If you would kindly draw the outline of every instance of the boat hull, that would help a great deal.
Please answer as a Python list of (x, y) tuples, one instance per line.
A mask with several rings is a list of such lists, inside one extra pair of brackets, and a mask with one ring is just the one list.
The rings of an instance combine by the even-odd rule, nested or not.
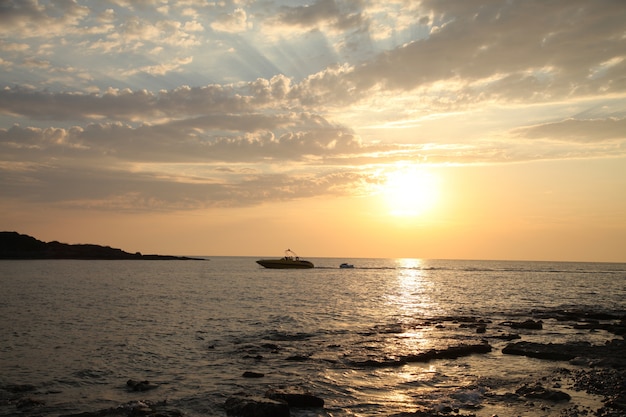
[(315, 266), (312, 262), (304, 260), (273, 259), (262, 259), (255, 262), (266, 268), (273, 269), (305, 269), (312, 268)]

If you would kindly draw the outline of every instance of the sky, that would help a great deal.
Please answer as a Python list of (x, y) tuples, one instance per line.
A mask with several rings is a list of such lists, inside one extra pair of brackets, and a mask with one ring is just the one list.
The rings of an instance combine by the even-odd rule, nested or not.
[(107, 245), (131, 252), (215, 256), (281, 256), (288, 247), (303, 257), (355, 257), (626, 262), (626, 3), (622, 0), (421, 0), (177, 0), (1, 0), (0, 5), (0, 230), (21, 232), (42, 240)]

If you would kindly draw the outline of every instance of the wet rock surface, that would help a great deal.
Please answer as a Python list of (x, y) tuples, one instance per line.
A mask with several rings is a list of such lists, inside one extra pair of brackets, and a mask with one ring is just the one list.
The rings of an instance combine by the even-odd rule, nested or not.
[[(602, 417), (611, 417), (626, 416), (626, 367), (622, 367), (617, 368), (609, 367), (603, 367), (591, 369), (583, 369), (573, 372), (571, 376), (574, 382), (573, 386), (575, 390), (582, 391), (592, 394), (598, 395), (603, 397), (603, 407), (596, 411), (594, 415)], [(573, 416), (583, 415), (581, 414), (569, 414)]]
[(572, 398), (570, 395), (564, 392), (558, 390), (550, 389), (545, 387), (540, 383), (532, 385), (525, 385), (517, 389), (515, 393), (520, 396), (527, 398), (535, 399), (539, 399), (556, 402), (563, 401), (568, 401)]
[(514, 329), (528, 329), (541, 330), (543, 327), (543, 322), (540, 320), (536, 321), (531, 319), (529, 319), (522, 322), (511, 321), (503, 322), (502, 321), (501, 325), (510, 327)]
[(158, 388), (158, 385), (146, 380), (141, 381), (137, 381), (132, 379), (129, 379), (126, 383), (127, 388), (131, 391), (145, 391), (152, 390)]
[(229, 397), (224, 404), (224, 408), (228, 416), (251, 417), (275, 417), (290, 416), (290, 408), (322, 408), (325, 400), (299, 387), (289, 387), (287, 388), (272, 388), (266, 391), (264, 396), (256, 396), (244, 393)]
[(604, 345), (595, 345), (585, 342), (559, 343), (549, 343), (545, 344), (529, 342), (518, 342), (509, 344), (503, 350), (503, 354), (520, 355), (535, 358), (549, 360), (571, 361), (575, 364), (580, 365), (612, 367), (622, 368), (626, 368), (626, 348), (623, 340), (615, 340), (609, 341)]
[(154, 417), (184, 417), (184, 413), (178, 410), (169, 407), (166, 401), (156, 402), (152, 402), (143, 400), (145, 401), (133, 401), (116, 407), (90, 412), (85, 412), (74, 414), (66, 414), (58, 416), (60, 417), (137, 417), (141, 416)]
[(245, 371), (242, 375), (242, 377), (247, 378), (261, 378), (265, 376), (263, 373), (256, 372), (252, 371)]
[(276, 400), (286, 402), (290, 407), (307, 408), (320, 408), (324, 406), (324, 400), (319, 397), (301, 389), (270, 389), (265, 393), (265, 397)]
[(454, 359), (475, 354), (482, 354), (491, 352), (492, 348), (488, 343), (480, 343), (478, 344), (465, 344), (456, 346), (452, 346), (444, 349), (433, 349), (416, 354), (402, 356), (398, 358), (385, 359), (377, 360), (353, 361), (351, 365), (362, 367), (381, 367), (400, 366), (409, 363), (422, 363), (440, 359)]
[(289, 405), (285, 402), (264, 397), (239, 395), (241, 396), (233, 396), (227, 399), (224, 405), (227, 416), (250, 417), (290, 417)]
[[(610, 313), (589, 311), (547, 310), (534, 312), (532, 319), (501, 322), (495, 325), (489, 320), (468, 317), (456, 318), (430, 318), (428, 323), (443, 329), (451, 323), (460, 323), (460, 327), (474, 329), (488, 340), (510, 341), (502, 350), (505, 358), (510, 355), (519, 355), (542, 360), (557, 366), (561, 363), (574, 366), (574, 370), (561, 368), (533, 380), (521, 381), (515, 389), (505, 393), (494, 393), (502, 386), (504, 381), (481, 381), (484, 392), (475, 386), (466, 387), (478, 392), (480, 408), (487, 403), (505, 408), (517, 405), (531, 415), (557, 415), (561, 417), (580, 417), (584, 416), (607, 417), (626, 417), (626, 343), (623, 337), (626, 332), (626, 322), (622, 313)], [(549, 342), (545, 343), (524, 340), (528, 335), (541, 334), (546, 330), (546, 322), (551, 320), (560, 323), (571, 323), (571, 328), (590, 332), (607, 331), (615, 336), (601, 344), (594, 344), (584, 341), (574, 341), (562, 343)], [(393, 417), (438, 417), (454, 415), (470, 417), (477, 415), (460, 409), (473, 407), (472, 402), (466, 402), (460, 406), (423, 407), (416, 412), (393, 414)], [(571, 390), (599, 396), (602, 406), (595, 408), (572, 403), (572, 397), (561, 388), (566, 385)], [(508, 328), (525, 333), (505, 333), (502, 328)]]
[[(478, 317), (445, 317), (424, 319), (420, 326), (440, 331), (455, 329), (464, 332), (469, 341), (478, 339), (475, 343), (467, 342), (390, 357), (384, 352), (374, 351), (371, 358), (363, 360), (355, 356), (324, 358), (330, 364), (348, 369), (380, 368), (384, 371), (412, 363), (424, 363), (440, 360), (456, 360), (460, 358), (503, 353), (497, 359), (504, 362), (517, 356), (525, 356), (552, 364), (547, 374), (517, 381), (503, 380), (479, 380), (455, 391), (443, 388), (431, 398), (420, 398), (423, 394), (419, 387), (413, 390), (415, 411), (390, 415), (397, 417), (432, 417), (451, 416), (470, 417), (486, 406), (504, 407), (515, 406), (524, 408), (531, 415), (570, 417), (594, 416), (599, 417), (626, 416), (626, 343), (623, 338), (625, 323), (623, 315), (556, 310), (533, 313), (533, 318), (510, 322), (500, 322)], [(269, 374), (253, 371), (238, 374), (242, 379), (255, 384), (255, 388), (234, 394), (224, 392), (219, 415), (253, 417), (303, 415), (318, 416), (330, 414), (324, 407), (332, 407), (332, 401), (308, 390), (306, 382), (299, 386), (279, 386), (265, 381), (271, 377), (271, 368)], [(161, 381), (157, 384), (141, 379), (120, 381), (119, 389), (126, 391), (131, 401), (116, 407), (71, 414), (62, 414), (49, 409), (44, 391), (38, 386), (27, 384), (0, 384), (0, 404), (11, 407), (20, 415), (52, 415), (64, 417), (120, 417), (125, 416), (176, 417), (186, 415), (169, 401), (149, 401), (136, 398), (152, 392), (159, 397), (159, 385), (174, 382)], [(239, 345), (236, 351), (246, 363), (257, 365), (267, 363), (264, 356), (282, 356), (284, 362), (293, 362), (294, 356), (305, 362), (320, 360), (314, 350), (294, 354), (293, 349), (301, 350), (308, 336), (303, 333), (286, 337), (275, 336), (255, 343)], [(608, 338), (604, 343), (596, 344), (578, 341), (542, 343), (526, 340), (540, 334), (543, 340), (549, 340), (549, 326), (556, 321), (586, 332), (607, 332)], [(578, 404), (570, 394), (578, 391), (598, 396), (601, 406), (593, 408)], [(401, 326), (390, 326), (379, 330), (379, 334), (393, 334), (407, 331)], [(330, 345), (325, 348), (333, 352), (341, 349), (341, 345)], [(499, 413), (500, 417), (517, 414)], [(521, 333), (509, 333), (512, 328)], [(206, 349), (216, 349), (213, 344)]]
[[(622, 337), (606, 341), (604, 344), (596, 345), (586, 342), (552, 343), (540, 343), (523, 341), (509, 344), (503, 349), (503, 354), (520, 355), (555, 362), (563, 362), (581, 367), (574, 370), (562, 369), (555, 372), (552, 378), (559, 379), (559, 374), (571, 382), (571, 387), (576, 391), (581, 391), (602, 397), (603, 407), (593, 410), (574, 404), (561, 411), (560, 416), (565, 417), (593, 416), (602, 417), (611, 417), (626, 416), (626, 343), (623, 337), (626, 327), (623, 315), (604, 313), (558, 310), (549, 315), (546, 311), (539, 315), (561, 321), (574, 321), (573, 328), (593, 331), (604, 330)], [(539, 383), (533, 386), (525, 385), (517, 389), (514, 395), (551, 401), (570, 401), (569, 395), (563, 392), (547, 388)]]

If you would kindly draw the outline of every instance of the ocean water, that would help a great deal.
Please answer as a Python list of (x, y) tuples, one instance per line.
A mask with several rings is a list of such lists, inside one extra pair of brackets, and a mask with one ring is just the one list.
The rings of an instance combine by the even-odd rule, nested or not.
[[(349, 259), (311, 258), (317, 268), (306, 270), (265, 270), (248, 257), (219, 257), (204, 261), (78, 261), (74, 260), (0, 261), (0, 416), (28, 415), (53, 416), (103, 410), (138, 401), (163, 401), (188, 416), (226, 416), (223, 405), (226, 398), (239, 393), (263, 395), (271, 387), (299, 387), (325, 399), (324, 409), (293, 409), (293, 416), (385, 416), (426, 407), (470, 410), (478, 416), (504, 415), (558, 415), (562, 408), (576, 403), (593, 408), (601, 399), (563, 387), (572, 397), (570, 404), (545, 406), (540, 414), (537, 407), (493, 400), (491, 395), (511, 392), (524, 381), (544, 375), (553, 368), (575, 365), (501, 354), (501, 350), (508, 342), (497, 337), (518, 332), (524, 340), (542, 342), (588, 341), (599, 345), (615, 337), (607, 332), (576, 329), (571, 323), (552, 319), (550, 314), (564, 309), (623, 313), (626, 309), (626, 264), (427, 260), (413, 259)], [(396, 366), (366, 366), (367, 361), (384, 362), (433, 349), (476, 343), (486, 340), (493, 348), (491, 353)], [(542, 330), (512, 330), (500, 323), (541, 318), (545, 321)], [(33, 400), (28, 408), (17, 406), (8, 387), (31, 385), (26, 397)], [(159, 387), (150, 391), (132, 392), (125, 386), (128, 379), (148, 380)], [(478, 334), (471, 323), (480, 320), (487, 322), (486, 333)], [(264, 374), (263, 378), (243, 378), (245, 370)], [(341, 262), (354, 263), (355, 269), (339, 269)]]

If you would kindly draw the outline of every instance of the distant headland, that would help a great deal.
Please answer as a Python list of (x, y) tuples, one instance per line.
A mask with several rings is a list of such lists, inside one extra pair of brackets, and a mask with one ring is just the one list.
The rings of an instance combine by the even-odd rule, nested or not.
[(46, 243), (30, 236), (12, 232), (5, 231), (0, 233), (0, 259), (19, 259), (24, 260), (47, 259), (104, 260), (205, 260), (201, 258), (161, 255), (144, 255), (139, 252), (135, 253), (126, 252), (120, 249), (91, 244), (67, 244), (54, 241)]

